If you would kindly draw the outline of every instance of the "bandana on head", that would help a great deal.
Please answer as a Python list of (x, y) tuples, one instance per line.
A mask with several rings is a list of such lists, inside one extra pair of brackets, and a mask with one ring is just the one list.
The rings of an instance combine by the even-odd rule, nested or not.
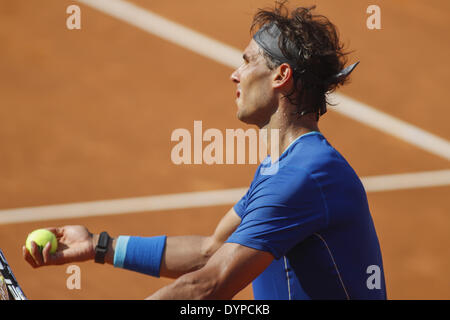
[[(272, 22), (265, 25), (257, 32), (255, 34), (253, 38), (264, 51), (270, 56), (277, 61), (281, 63), (288, 63), (292, 68), (296, 68), (296, 61), (285, 56), (279, 47), (281, 32), (277, 25)], [(287, 43), (286, 44), (287, 50), (292, 57), (298, 56), (300, 54), (300, 50), (295, 46), (295, 44), (287, 39)]]
[[(301, 51), (293, 42), (288, 39), (284, 39), (286, 42), (286, 50), (289, 56), (284, 55), (280, 47), (280, 40), (281, 32), (277, 25), (273, 22), (272, 22), (265, 25), (258, 30), (253, 37), (253, 38), (264, 51), (275, 60), (281, 63), (287, 63), (295, 70), (303, 74), (304, 70), (300, 70), (300, 66), (297, 65), (296, 57), (301, 56)], [(330, 83), (344, 77), (348, 76), (355, 68), (359, 63), (359, 61), (347, 67), (338, 73), (332, 76), (325, 81), (325, 83)]]

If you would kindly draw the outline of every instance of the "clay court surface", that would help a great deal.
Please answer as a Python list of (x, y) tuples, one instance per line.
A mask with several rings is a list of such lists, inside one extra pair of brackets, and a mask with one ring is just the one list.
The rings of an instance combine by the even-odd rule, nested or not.
[[(173, 130), (183, 127), (193, 132), (193, 121), (202, 120), (204, 129), (250, 128), (236, 120), (235, 85), (228, 79), (233, 69), (75, 1), (45, 0), (0, 0), (0, 210), (189, 192), (243, 188), (250, 184), (256, 165), (174, 165), (169, 157), (175, 143), (170, 140)], [(289, 5), (317, 3), (317, 11), (327, 16), (338, 26), (343, 41), (353, 50), (348, 62), (361, 61), (349, 84), (338, 92), (446, 140), (450, 140), (448, 73), (450, 4), (448, 0), (318, 1), (291, 1)], [(90, 262), (77, 264), (81, 270), (81, 290), (70, 290), (66, 288), (67, 266), (33, 269), (22, 259), (21, 248), (28, 233), (37, 228), (73, 224), (84, 224), (93, 232), (107, 231), (112, 235), (159, 235), (210, 234), (221, 217), (233, 204), (216, 206), (51, 220), (0, 224), (0, 247), (4, 252), (27, 296), (31, 299), (142, 299), (173, 280), (155, 278)], [(438, 186), (368, 192), (369, 203), (382, 248), (388, 295), (389, 299), (450, 299), (450, 235), (450, 184)], [(350, 162), (360, 177), (369, 177), (450, 169), (448, 159), (346, 117), (330, 109), (319, 124), (324, 135)], [(272, 6), (273, 1), (239, 0), (215, 1), (199, 0), (171, 0), (163, 1), (135, 0), (130, 2), (242, 51), (250, 39), (249, 28), (253, 14), (258, 7)], [(81, 30), (67, 30), (66, 25), (66, 7), (77, 3), (81, 9)], [(372, 4), (380, 5), (382, 30), (370, 30), (366, 27), (367, 7)], [(234, 297), (238, 299), (253, 299), (250, 286)]]

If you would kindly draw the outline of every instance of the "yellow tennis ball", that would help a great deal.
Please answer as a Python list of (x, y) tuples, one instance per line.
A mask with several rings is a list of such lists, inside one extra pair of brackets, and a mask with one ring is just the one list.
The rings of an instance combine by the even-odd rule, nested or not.
[(57, 249), (57, 240), (55, 235), (51, 232), (45, 229), (39, 229), (35, 230), (29, 234), (26, 240), (26, 247), (31, 254), (31, 242), (34, 241), (37, 245), (41, 252), (45, 246), (48, 242), (51, 242), (51, 248), (50, 253), (55, 253)]

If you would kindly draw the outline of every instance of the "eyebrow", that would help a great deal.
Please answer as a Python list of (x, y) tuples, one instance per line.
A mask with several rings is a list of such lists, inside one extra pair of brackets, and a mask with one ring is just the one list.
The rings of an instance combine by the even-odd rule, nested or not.
[(242, 57), (243, 57), (244, 61), (249, 62), (256, 60), (258, 56), (256, 55), (258, 54), (250, 54), (250, 55), (246, 53), (244, 53)]

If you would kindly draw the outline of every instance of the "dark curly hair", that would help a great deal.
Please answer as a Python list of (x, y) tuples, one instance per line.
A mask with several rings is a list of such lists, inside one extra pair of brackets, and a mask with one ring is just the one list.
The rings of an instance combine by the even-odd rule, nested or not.
[[(298, 114), (315, 113), (317, 118), (326, 112), (327, 100), (327, 94), (331, 92), (348, 81), (348, 77), (335, 78), (333, 76), (339, 73), (345, 66), (349, 52), (344, 52), (344, 45), (340, 42), (337, 27), (322, 15), (315, 15), (311, 12), (316, 6), (307, 8), (303, 7), (294, 8), (291, 12), (285, 5), (286, 1), (277, 1), (274, 9), (259, 9), (255, 15), (251, 27), (251, 32), (253, 33), (268, 23), (275, 23), (281, 31), (279, 46), (285, 56), (296, 61), (299, 68), (294, 68), (293, 72), (294, 86), (293, 91), (286, 95), (290, 102), (298, 106)], [(268, 67), (272, 70), (282, 64), (262, 50)], [(293, 42), (300, 51), (294, 58), (287, 48), (287, 41)]]

